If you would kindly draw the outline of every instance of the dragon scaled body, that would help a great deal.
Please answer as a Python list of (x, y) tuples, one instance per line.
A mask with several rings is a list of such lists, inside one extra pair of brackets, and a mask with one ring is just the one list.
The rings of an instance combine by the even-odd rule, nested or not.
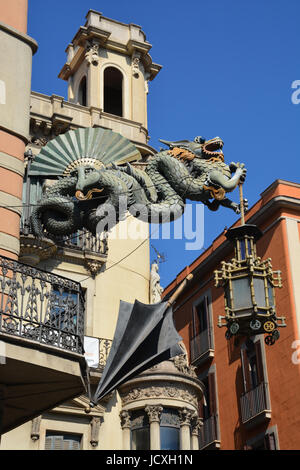
[(113, 211), (116, 216), (115, 223), (122, 219), (127, 211), (145, 221), (159, 223), (176, 219), (182, 215), (187, 199), (203, 202), (210, 210), (217, 210), (220, 205), (230, 208), (239, 214), (239, 205), (226, 197), (226, 193), (233, 191), (239, 183), (245, 180), (246, 170), (243, 164), (237, 163), (225, 164), (222, 151), (223, 141), (217, 137), (207, 141), (199, 136), (192, 141), (185, 140), (173, 142), (161, 141), (169, 147), (161, 151), (149, 159), (145, 170), (141, 170), (134, 164), (127, 163), (117, 164), (112, 160), (107, 165), (94, 165), (85, 158), (79, 159), (67, 174), (52, 185), (45, 193), (39, 204), (32, 212), (31, 225), (36, 236), (42, 236), (45, 231), (57, 235), (66, 235), (84, 227), (95, 234), (99, 229), (99, 223), (105, 219), (109, 211)]

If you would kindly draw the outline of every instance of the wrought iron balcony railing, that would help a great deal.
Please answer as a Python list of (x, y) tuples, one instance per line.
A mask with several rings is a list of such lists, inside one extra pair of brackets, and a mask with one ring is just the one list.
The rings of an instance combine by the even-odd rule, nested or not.
[(199, 363), (203, 358), (207, 358), (209, 356), (209, 352), (214, 350), (214, 348), (212, 336), (212, 332), (211, 328), (206, 329), (190, 340), (191, 364)]
[[(45, 231), (45, 238), (53, 241), (57, 247), (64, 248), (68, 248), (73, 250), (90, 252), (99, 255), (107, 255), (108, 247), (107, 238), (99, 235), (98, 234), (94, 235), (86, 230), (79, 230), (71, 235), (61, 236), (55, 236), (50, 234)], [(32, 236), (30, 224), (25, 222), (21, 222), (20, 232), (22, 237)], [(37, 239), (35, 242), (37, 243)]]
[(208, 418), (203, 420), (203, 424), (200, 428), (199, 437), (199, 448), (200, 450), (212, 445), (213, 444), (219, 444), (218, 430), (217, 425), (218, 417), (217, 415), (213, 415)]
[(269, 408), (267, 397), (268, 397), (268, 383), (263, 382), (253, 389), (241, 396), (240, 400), (241, 408), (241, 412), (242, 422), (246, 423), (259, 417), (267, 419), (271, 418), (270, 417), (271, 411)]
[(0, 335), (4, 334), (26, 339), (72, 352), (83, 354), (84, 316), (84, 300), (80, 283), (71, 280), (21, 263), (1, 256), (0, 261)]

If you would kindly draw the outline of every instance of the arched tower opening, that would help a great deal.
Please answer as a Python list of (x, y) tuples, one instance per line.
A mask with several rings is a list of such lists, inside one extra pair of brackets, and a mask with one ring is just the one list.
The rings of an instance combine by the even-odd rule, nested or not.
[(79, 85), (78, 92), (78, 103), (83, 106), (87, 106), (87, 83), (86, 76), (84, 76), (81, 80)]
[(113, 67), (107, 67), (104, 71), (104, 112), (123, 117), (123, 75), (117, 68)]

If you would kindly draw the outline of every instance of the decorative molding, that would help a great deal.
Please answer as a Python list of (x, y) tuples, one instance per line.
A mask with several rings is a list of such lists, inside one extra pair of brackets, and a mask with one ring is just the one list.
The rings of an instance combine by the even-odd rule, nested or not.
[(160, 405), (147, 405), (145, 408), (145, 412), (147, 413), (149, 421), (150, 424), (154, 422), (156, 422), (160, 423), (160, 416), (163, 410), (163, 407)]
[(129, 412), (125, 410), (122, 410), (119, 415), (120, 416), (121, 426), (122, 429), (129, 428), (130, 430), (131, 426), (131, 416)]

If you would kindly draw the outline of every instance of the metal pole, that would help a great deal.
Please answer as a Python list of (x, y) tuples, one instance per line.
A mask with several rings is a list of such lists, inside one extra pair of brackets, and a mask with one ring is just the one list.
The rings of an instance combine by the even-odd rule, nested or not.
[(244, 225), (245, 223), (245, 215), (244, 206), (243, 191), (243, 187), (242, 183), (239, 183), (239, 187), (240, 205), (241, 223), (241, 225)]

